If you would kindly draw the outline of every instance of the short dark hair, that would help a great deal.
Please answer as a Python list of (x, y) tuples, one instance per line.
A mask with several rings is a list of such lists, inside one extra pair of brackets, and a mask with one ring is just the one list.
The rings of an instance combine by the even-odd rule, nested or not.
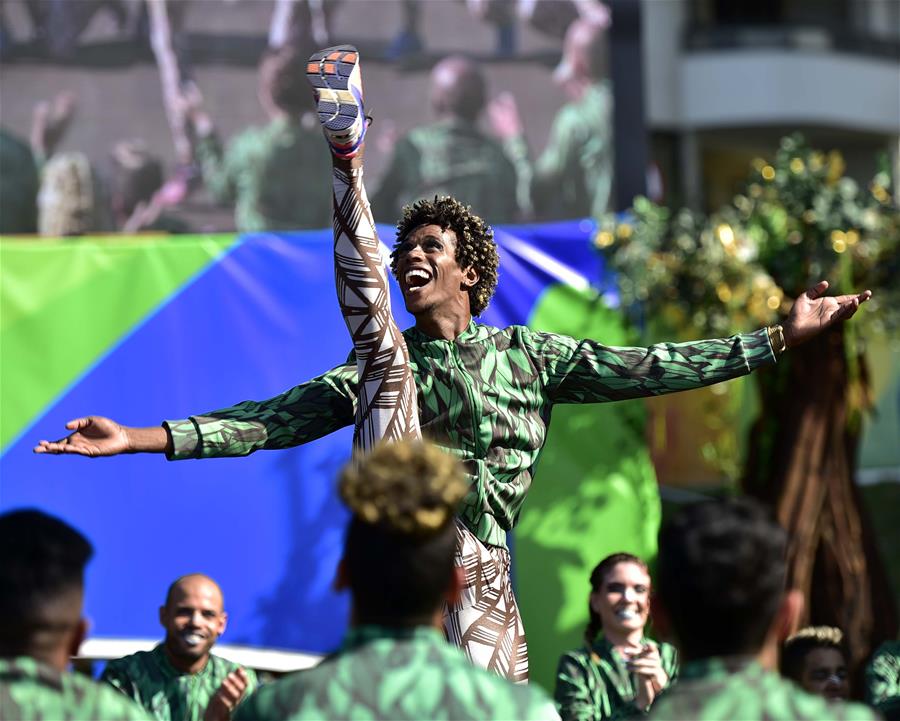
[(471, 208), (449, 196), (441, 197), (435, 196), (433, 200), (420, 200), (404, 207), (402, 216), (397, 225), (397, 237), (392, 254), (391, 269), (396, 274), (398, 249), (411, 231), (424, 225), (434, 224), (445, 230), (452, 230), (456, 237), (456, 260), (461, 268), (474, 267), (480, 279), (469, 291), (471, 314), (477, 317), (486, 309), (495, 291), (498, 280), (499, 257), (492, 228), (479, 217), (471, 212)]
[(428, 442), (403, 442), (381, 444), (368, 454), (354, 460), (345, 468), (340, 481), (340, 494), (353, 513), (345, 540), (344, 563), (359, 622), (392, 626), (410, 626), (427, 622), (440, 605), (443, 596), (451, 585), (457, 540), (454, 518), (456, 509), (467, 488), (458, 460)]
[[(645, 562), (635, 555), (623, 552), (619, 552), (607, 556), (599, 562), (591, 572), (590, 581), (592, 592), (599, 591), (602, 587), (606, 576), (616, 566), (621, 563), (631, 563), (637, 565), (650, 575), (648, 568)], [(602, 621), (599, 615), (588, 601), (589, 621), (583, 634), (586, 644), (591, 645), (598, 634), (602, 629)]]
[(477, 63), (470, 59), (462, 56), (451, 56), (438, 63), (432, 71), (431, 82), (431, 101), (438, 114), (447, 114), (475, 123), (484, 107), (487, 93), (487, 84), (483, 73)]
[(298, 49), (290, 45), (286, 45), (276, 50), (266, 50), (260, 63), (259, 72), (260, 88), (280, 110), (292, 115), (299, 115), (308, 110), (312, 110), (312, 93), (306, 77), (306, 58), (301, 55)]
[(748, 497), (703, 502), (682, 508), (660, 532), (657, 574), (657, 593), (668, 613), (683, 654), (689, 659), (759, 652), (785, 592), (786, 567), (786, 534), (765, 507)]
[(37, 631), (56, 630), (56, 619), (47, 618), (45, 612), (47, 605), (65, 593), (83, 588), (84, 569), (93, 554), (93, 547), (81, 533), (62, 520), (35, 509), (23, 509), (0, 514), (0, 655), (19, 655), (27, 649), (30, 640)]
[(812, 651), (816, 649), (832, 649), (841, 653), (846, 663), (850, 658), (849, 650), (841, 630), (835, 627), (823, 626), (813, 626), (802, 629), (785, 641), (782, 647), (780, 658), (780, 670), (782, 675), (797, 682), (802, 680), (806, 657)]

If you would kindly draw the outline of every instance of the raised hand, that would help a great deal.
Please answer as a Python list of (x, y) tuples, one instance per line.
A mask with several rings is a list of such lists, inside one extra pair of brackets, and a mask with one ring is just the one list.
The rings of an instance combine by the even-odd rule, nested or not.
[(787, 319), (783, 324), (784, 340), (788, 348), (801, 344), (833, 325), (845, 321), (854, 315), (860, 305), (872, 297), (871, 291), (867, 290), (862, 293), (838, 296), (822, 296), (829, 286), (828, 282), (823, 280), (798, 297), (794, 303)]
[(55, 96), (52, 101), (42, 101), (36, 104), (33, 110), (31, 132), (31, 144), (35, 153), (44, 158), (51, 156), (68, 129), (75, 111), (76, 103), (76, 95), (70, 91), (63, 91)]
[(69, 453), (93, 457), (117, 455), (131, 450), (127, 429), (111, 419), (99, 416), (88, 416), (69, 421), (66, 426), (72, 433), (56, 441), (41, 440), (37, 446), (33, 449), (35, 453), (62, 454)]
[(502, 140), (507, 140), (523, 135), (523, 124), (515, 97), (509, 92), (504, 91), (498, 95), (488, 103), (486, 110), (492, 130)]
[(249, 685), (249, 680), (244, 669), (240, 668), (228, 674), (219, 688), (210, 700), (204, 715), (204, 721), (229, 721), (232, 712), (245, 693)]
[(663, 689), (668, 681), (668, 677), (661, 664), (661, 660), (657, 646), (652, 643), (647, 643), (638, 654), (630, 656), (626, 663), (628, 670), (636, 676), (636, 693), (635, 704), (643, 710), (649, 707), (658, 693)]

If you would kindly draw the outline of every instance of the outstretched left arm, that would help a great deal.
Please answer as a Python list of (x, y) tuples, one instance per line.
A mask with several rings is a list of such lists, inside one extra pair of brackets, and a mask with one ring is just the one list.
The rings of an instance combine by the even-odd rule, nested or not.
[(829, 327), (849, 319), (855, 314), (860, 305), (872, 297), (872, 292), (868, 290), (858, 294), (835, 296), (823, 296), (829, 285), (824, 279), (798, 297), (792, 307), (788, 317), (783, 324), (785, 347), (790, 348), (805, 342)]

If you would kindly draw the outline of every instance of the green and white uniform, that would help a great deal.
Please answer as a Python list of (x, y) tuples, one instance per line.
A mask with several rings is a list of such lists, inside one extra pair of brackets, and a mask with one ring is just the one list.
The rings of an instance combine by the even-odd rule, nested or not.
[[(242, 667), (212, 654), (203, 669), (194, 674), (184, 674), (173, 666), (166, 655), (164, 647), (161, 643), (150, 652), (143, 651), (109, 662), (100, 678), (140, 705), (159, 721), (201, 721), (209, 701), (221, 685), (227, 675)], [(257, 685), (256, 674), (250, 669), (245, 669), (250, 683), (243, 699), (253, 692)]]
[[(563, 721), (595, 721), (626, 718), (641, 714), (643, 710), (635, 705), (636, 690), (633, 675), (628, 670), (624, 660), (607, 640), (600, 635), (594, 643), (563, 655), (559, 660), (554, 697)], [(662, 667), (669, 679), (666, 688), (675, 680), (678, 672), (677, 652), (671, 645), (659, 642), (658, 647)], [(648, 639), (643, 639), (641, 643), (648, 643)]]
[(341, 649), (313, 669), (302, 671), (263, 688), (240, 707), (234, 716), (234, 721), (299, 721), (303, 719), (390, 719), (394, 721), (434, 719), (474, 720), (515, 719), (521, 721), (549, 720), (558, 718), (551, 700), (537, 687), (515, 685), (471, 665), (462, 653), (448, 644), (438, 631), (430, 628), (393, 629), (365, 626), (350, 630)]
[(745, 657), (713, 658), (687, 664), (681, 670), (678, 680), (652, 708), (649, 715), (650, 720), (694, 719), (706, 721), (764, 721), (770, 719), (790, 719), (796, 721), (874, 721), (879, 718), (873, 710), (860, 704), (831, 701), (805, 692), (792, 682), (762, 668), (757, 662)]
[(105, 721), (148, 721), (151, 717), (141, 708), (103, 684), (99, 684), (84, 675), (59, 671), (28, 657), (0, 658), (0, 719), (12, 721), (82, 721), (90, 719), (101, 719)]

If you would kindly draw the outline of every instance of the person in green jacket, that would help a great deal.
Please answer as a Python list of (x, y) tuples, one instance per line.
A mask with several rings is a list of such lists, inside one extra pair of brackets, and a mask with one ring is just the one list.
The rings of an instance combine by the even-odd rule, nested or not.
[(213, 199), (221, 203), (234, 204), (235, 227), (241, 232), (292, 230), (329, 227), (331, 223), (331, 187), (320, 180), (331, 172), (329, 156), (321, 141), (321, 131), (312, 110), (305, 74), (306, 62), (291, 45), (267, 52), (260, 63), (258, 99), (269, 119), (269, 124), (247, 128), (234, 137), (224, 148), (198, 88), (190, 85), (182, 92), (181, 102), (194, 133), (194, 156), (200, 167), (203, 182)]
[(517, 685), (472, 665), (461, 651), (448, 644), (442, 633), (443, 606), (461, 592), (461, 579), (453, 565), (458, 536), (454, 518), (457, 505), (468, 489), (460, 462), (427, 441), (403, 440), (377, 445), (346, 466), (339, 481), (340, 494), (351, 512), (336, 584), (351, 593), (350, 628), (340, 649), (314, 668), (302, 671), (263, 687), (238, 708), (233, 721), (292, 721), (330, 719), (388, 719), (395, 721), (426, 719), (548, 721), (558, 718), (550, 698), (538, 687)]
[[(598, 341), (535, 331), (521, 325), (498, 329), (472, 320), (488, 307), (498, 281), (499, 256), (491, 227), (460, 202), (448, 197), (419, 201), (403, 210), (390, 265), (415, 325), (400, 333), (386, 303), (387, 284), (364, 188), (362, 151), (366, 127), (357, 49), (342, 45), (313, 55), (311, 79), (319, 83), (319, 114), (332, 147), (336, 277), (344, 318), (357, 350), (346, 362), (269, 400), (251, 401), (146, 428), (127, 427), (101, 416), (85, 416), (68, 422), (69, 435), (56, 441), (40, 440), (34, 452), (105, 456), (128, 452), (164, 452), (170, 460), (247, 455), (257, 450), (294, 447), (349, 425), (355, 426), (355, 445), (365, 447), (381, 438), (401, 438), (421, 432), (464, 461), (470, 483), (457, 520), (462, 540), (456, 564), (466, 572), (466, 583), (459, 603), (448, 606), (444, 631), (475, 663), (521, 683), (528, 679), (527, 643), (511, 580), (506, 535), (516, 524), (545, 441), (554, 404), (619, 401), (691, 389), (734, 378), (774, 361), (779, 353), (852, 316), (871, 293), (826, 297), (827, 281), (820, 282), (796, 300), (785, 324), (720, 339), (637, 348), (615, 348)], [(325, 87), (328, 82), (345, 85), (337, 90)]]
[(561, 107), (554, 120), (546, 147), (532, 163), (524, 134), (524, 125), (514, 96), (509, 92), (500, 93), (487, 108), (494, 132), (504, 143), (506, 151), (516, 167), (519, 202), (524, 207), (531, 207), (536, 219), (570, 219), (600, 216), (608, 210), (613, 186), (613, 94), (607, 75), (608, 59), (607, 28), (594, 19), (580, 18), (571, 23), (566, 35), (563, 58), (554, 77), (571, 99)]
[(780, 644), (796, 625), (803, 607), (803, 592), (787, 586), (787, 534), (763, 504), (747, 497), (704, 501), (680, 509), (663, 528), (658, 537), (657, 590), (654, 600), (654, 625), (662, 635), (670, 637), (679, 650), (681, 666), (677, 680), (652, 707), (649, 720), (700, 719), (707, 721), (763, 721), (769, 719), (791, 719), (796, 721), (875, 720), (880, 717), (867, 706), (826, 699), (809, 693), (777, 673)]
[(671, 645), (652, 641), (643, 635), (649, 617), (651, 580), (646, 564), (636, 556), (626, 553), (615, 553), (603, 559), (593, 570), (590, 577), (589, 622), (585, 630), (585, 645), (581, 648), (564, 654), (559, 662), (554, 696), (563, 721), (594, 721), (623, 718), (646, 712), (657, 697), (674, 679), (678, 671), (677, 653)]
[(478, 125), (487, 93), (487, 81), (477, 63), (461, 56), (451, 56), (439, 62), (431, 73), (430, 103), (437, 121), (415, 128), (398, 141), (372, 203), (376, 219), (382, 222), (395, 222), (405, 206), (419, 199), (448, 195), (466, 205), (478, 206), (481, 216), (491, 223), (511, 223), (519, 218), (515, 168), (499, 142), (482, 132)]
[(149, 721), (150, 717), (138, 706), (103, 684), (96, 683), (89, 677), (66, 670), (87, 634), (88, 622), (83, 616), (84, 569), (93, 554), (92, 545), (82, 534), (60, 519), (34, 509), (23, 509), (0, 514), (0, 719), (12, 721), (83, 721), (87, 719), (102, 719), (106, 721)]
[(202, 574), (191, 574), (178, 579), (170, 585), (164, 605), (159, 609), (160, 622), (166, 631), (165, 640), (150, 651), (141, 651), (109, 662), (100, 678), (139, 704), (160, 721), (201, 721), (210, 705), (220, 718), (227, 719), (230, 711), (253, 692), (257, 684), (255, 673), (251, 670), (212, 654), (211, 649), (225, 629), (227, 619), (221, 589), (212, 579)]

